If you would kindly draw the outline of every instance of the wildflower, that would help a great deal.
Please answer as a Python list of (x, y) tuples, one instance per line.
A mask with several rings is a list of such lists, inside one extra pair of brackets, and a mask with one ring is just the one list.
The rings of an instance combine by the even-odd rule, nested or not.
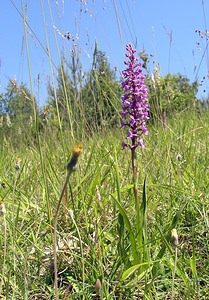
[(15, 169), (17, 170), (21, 169), (20, 168), (21, 159), (19, 158), (17, 158), (16, 161)]
[(124, 62), (127, 67), (122, 73), (124, 78), (122, 83), (122, 87), (124, 91), (124, 94), (121, 99), (122, 101), (122, 110), (121, 114), (122, 118), (121, 124), (121, 128), (128, 127), (128, 133), (126, 138), (131, 140), (131, 144), (123, 141), (122, 146), (123, 149), (127, 147), (134, 149), (139, 146), (144, 147), (142, 135), (147, 135), (148, 131), (146, 125), (146, 123), (149, 118), (148, 114), (149, 110), (147, 97), (148, 91), (147, 87), (145, 84), (145, 77), (142, 71), (141, 64), (137, 63), (138, 59), (135, 55), (136, 50), (132, 48), (132, 44), (127, 44), (126, 49), (129, 52), (125, 55), (129, 60)]
[(78, 158), (81, 153), (83, 149), (83, 147), (80, 143), (79, 145), (77, 145), (73, 148), (72, 152), (72, 156), (70, 161), (67, 166), (67, 170), (70, 171), (75, 171), (77, 166), (76, 167), (78, 159)]
[(178, 245), (178, 236), (177, 231), (174, 227), (171, 231), (171, 242), (174, 247), (177, 247)]

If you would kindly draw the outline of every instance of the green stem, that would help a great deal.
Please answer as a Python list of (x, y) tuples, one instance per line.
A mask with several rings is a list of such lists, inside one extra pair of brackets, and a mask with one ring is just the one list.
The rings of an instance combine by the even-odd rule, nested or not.
[(131, 150), (131, 155), (132, 167), (133, 183), (133, 188), (135, 203), (135, 207), (137, 213), (139, 210), (138, 194), (137, 185), (137, 174), (136, 161), (136, 157), (135, 148), (134, 148), (132, 149)]
[(3, 213), (3, 217), (4, 233), (4, 245), (3, 260), (2, 273), (2, 277), (0, 285), (0, 294), (2, 294), (4, 278), (5, 274), (6, 257), (7, 251), (7, 234), (6, 219), (6, 213), (7, 212)]
[(177, 247), (175, 247), (175, 252), (174, 263), (174, 267), (172, 279), (172, 291), (171, 300), (175, 299), (174, 298), (174, 283), (176, 270), (177, 262)]
[(68, 170), (67, 176), (61, 193), (57, 206), (55, 215), (54, 220), (54, 231), (53, 235), (54, 239), (54, 245), (53, 249), (54, 257), (54, 275), (55, 293), (55, 299), (57, 300), (59, 299), (58, 288), (58, 284), (57, 267), (57, 228), (58, 216), (61, 204), (61, 201), (65, 193), (69, 179), (69, 178), (72, 173), (72, 171), (70, 170)]
[(136, 240), (137, 238), (139, 252), (137, 256), (138, 256), (137, 262), (136, 260), (135, 263), (140, 263), (141, 261), (142, 240), (142, 230), (141, 217), (139, 201), (138, 197), (137, 180), (137, 176), (136, 157), (136, 151), (135, 153), (136, 148), (132, 148), (131, 151), (132, 170), (133, 180), (133, 190), (135, 203), (136, 219)]

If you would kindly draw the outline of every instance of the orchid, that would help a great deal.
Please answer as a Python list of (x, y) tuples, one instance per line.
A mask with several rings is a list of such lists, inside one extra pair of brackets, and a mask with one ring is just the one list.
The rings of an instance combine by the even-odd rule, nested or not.
[(122, 101), (122, 110), (121, 115), (122, 119), (121, 124), (121, 128), (128, 127), (128, 132), (126, 138), (132, 141), (130, 143), (122, 141), (122, 147), (123, 149), (127, 147), (134, 149), (139, 146), (144, 147), (143, 139), (142, 136), (148, 134), (146, 123), (149, 118), (148, 111), (149, 113), (148, 101), (147, 97), (148, 93), (147, 87), (145, 83), (145, 78), (141, 67), (141, 63), (138, 63), (138, 59), (135, 55), (136, 50), (132, 46), (131, 44), (127, 44), (126, 49), (128, 52), (125, 56), (129, 59), (123, 63), (128, 67), (122, 72), (123, 78), (122, 86), (124, 93), (121, 99)]

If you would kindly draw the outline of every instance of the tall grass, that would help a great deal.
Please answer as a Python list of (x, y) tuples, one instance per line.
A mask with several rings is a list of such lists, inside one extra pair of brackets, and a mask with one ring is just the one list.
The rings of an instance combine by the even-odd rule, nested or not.
[[(209, 176), (208, 129), (209, 124), (207, 113), (197, 114), (193, 111), (179, 113), (167, 120), (165, 128), (159, 123), (149, 123), (149, 134), (146, 139), (146, 148), (137, 152), (137, 167), (139, 171), (137, 182), (139, 199), (141, 206), (140, 214), (136, 221), (135, 201), (132, 192), (133, 188), (129, 152), (121, 150), (122, 131), (116, 128), (100, 131), (87, 131), (83, 128), (76, 129), (74, 125), (74, 114), (68, 105), (69, 131), (62, 127), (58, 105), (56, 105), (59, 131), (54, 131), (49, 122), (41, 134), (36, 123), (37, 140), (33, 141), (32, 135), (27, 136), (30, 143), (23, 141), (17, 148), (12, 147), (12, 137), (2, 136), (0, 163), (0, 201), (6, 205), (6, 212), (0, 214), (0, 225), (2, 232), (0, 239), (2, 252), (0, 258), (0, 294), (2, 299), (55, 299), (54, 276), (53, 223), (58, 201), (66, 176), (66, 166), (75, 142), (79, 141), (83, 144), (84, 150), (79, 160), (77, 172), (73, 173), (62, 199), (56, 225), (57, 261), (57, 288), (61, 299), (170, 299), (174, 293), (175, 299), (207, 299), (208, 289), (208, 204), (208, 174)], [(171, 232), (172, 228), (177, 228), (179, 236), (178, 260), (170, 243)], [(50, 48), (47, 41), (48, 55), (51, 68), (52, 79), (54, 72)], [(41, 0), (44, 28), (46, 25), (43, 4)], [(20, 168), (15, 168), (17, 158), (21, 158)], [(56, 87), (54, 78), (53, 83), (56, 99)], [(30, 70), (30, 56), (28, 52), (28, 65)], [(34, 117), (38, 114), (34, 104)], [(57, 45), (57, 54), (61, 57), (59, 48)], [(22, 19), (26, 19), (23, 8)], [(81, 115), (85, 116), (84, 106)], [(49, 1), (47, 8), (51, 11)], [(94, 287), (100, 282), (101, 286)], [(120, 112), (116, 110), (117, 117)]]
[[(144, 295), (145, 299), (165, 298), (170, 295), (172, 286), (172, 274), (174, 266), (174, 252), (169, 242), (171, 229), (178, 228), (180, 242), (176, 269), (175, 284), (176, 297), (186, 299), (202, 299), (207, 292), (207, 246), (207, 220), (208, 200), (207, 196), (208, 152), (208, 139), (207, 124), (202, 119), (194, 118), (189, 114), (182, 117), (178, 116), (167, 124), (167, 129), (150, 126), (150, 134), (146, 142), (147, 146), (140, 155), (139, 166), (140, 173), (139, 182), (139, 198), (145, 198), (144, 179), (146, 175), (147, 223), (144, 229), (146, 233), (143, 264), (134, 264), (134, 250), (136, 246), (135, 215), (128, 153), (121, 151), (120, 145), (121, 139), (120, 132), (83, 140), (85, 150), (81, 157), (78, 170), (72, 177), (68, 192), (65, 196), (61, 208), (58, 226), (58, 274), (60, 295), (64, 295), (69, 287), (68, 299), (90, 299), (94, 298), (96, 281), (99, 277), (102, 284), (101, 299), (130, 299)], [(59, 142), (54, 153), (54, 142), (48, 139), (46, 146), (47, 152), (46, 159), (47, 197), (45, 187), (45, 182), (37, 147), (29, 147), (23, 152), (18, 153), (22, 160), (14, 191), (13, 185), (16, 176), (15, 163), (16, 153), (5, 146), (1, 150), (1, 182), (5, 187), (1, 189), (1, 197), (6, 206), (6, 215), (7, 233), (5, 246), (4, 235), (1, 235), (1, 245), (7, 248), (6, 257), (1, 256), (1, 265), (4, 265), (4, 273), (2, 294), (9, 299), (49, 299), (54, 297), (53, 278), (53, 239), (48, 210), (49, 203), (53, 217), (65, 175), (64, 171), (66, 163)], [(5, 226), (1, 216), (2, 229)], [(181, 160), (176, 156), (181, 154)], [(14, 205), (12, 200), (14, 194)]]

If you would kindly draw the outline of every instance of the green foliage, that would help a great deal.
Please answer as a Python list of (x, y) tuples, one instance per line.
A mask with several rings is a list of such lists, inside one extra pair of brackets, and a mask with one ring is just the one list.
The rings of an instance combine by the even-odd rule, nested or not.
[(96, 44), (94, 53), (92, 69), (88, 72), (86, 81), (82, 90), (82, 101), (84, 105), (86, 121), (87, 121), (87, 128), (93, 128), (95, 129), (112, 126), (118, 124), (118, 116), (119, 118), (118, 110), (120, 110), (120, 106), (121, 88), (119, 84), (115, 78), (115, 73), (110, 67), (109, 63), (108, 63), (106, 54), (103, 52), (98, 50)]
[[(69, 150), (74, 142), (69, 132), (69, 122), (80, 129), (75, 134), (84, 144), (84, 152), (79, 159), (78, 170), (71, 176), (69, 186), (65, 193), (57, 224), (58, 246), (57, 259), (59, 287), (59, 294), (63, 299), (67, 294), (69, 299), (97, 299), (95, 285), (98, 278), (102, 286), (100, 299), (122, 299), (145, 298), (151, 300), (169, 298), (172, 289), (180, 299), (202, 299), (207, 293), (208, 271), (208, 244), (206, 239), (208, 202), (208, 126), (207, 107), (201, 108), (198, 117), (194, 108), (196, 104), (196, 83), (190, 84), (187, 78), (180, 75), (168, 75), (147, 80), (150, 92), (151, 117), (161, 118), (163, 112), (167, 113), (167, 125), (166, 129), (151, 122), (145, 148), (138, 153), (136, 160), (139, 173), (137, 180), (139, 212), (134, 204), (133, 189), (129, 152), (121, 150), (121, 132), (111, 127), (118, 126), (121, 90), (114, 73), (107, 61), (106, 55), (95, 47), (92, 69), (86, 75), (86, 82), (81, 75), (81, 66), (75, 52), (71, 57), (72, 61), (69, 65), (64, 59), (59, 69), (56, 86), (49, 84), (49, 111), (46, 107), (41, 116), (42, 122), (32, 130), (28, 130), (28, 120), (34, 109), (29, 91), (24, 84), (19, 87), (10, 82), (5, 93), (0, 95), (0, 106), (4, 124), (1, 132), (6, 129), (1, 146), (0, 194), (1, 200), (0, 205), (5, 204), (6, 211), (1, 212), (1, 225), (4, 233), (0, 238), (0, 243), (4, 252), (0, 259), (1, 272), (0, 279), (0, 292), (5, 298), (21, 300), (30, 297), (34, 299), (54, 299), (53, 246), (52, 225), (54, 213), (63, 183)], [(172, 277), (174, 266), (174, 252), (170, 242), (171, 231), (174, 227), (178, 229), (180, 240), (175, 280), (172, 288)], [(20, 125), (26, 128), (29, 139), (33, 139), (35, 134), (38, 138), (38, 143), (26, 143), (21, 139), (17, 147), (13, 147), (17, 129)], [(57, 133), (60, 128), (59, 116), (63, 130), (63, 140)], [(16, 157), (21, 157), (20, 168), (15, 168)], [(9, 116), (11, 126), (4, 127)], [(104, 128), (108, 129), (102, 134)]]
[[(172, 277), (174, 262), (174, 251), (169, 241), (171, 230), (174, 226), (178, 230), (180, 245), (178, 249), (178, 257), (174, 290), (179, 299), (203, 299), (207, 295), (208, 271), (208, 252), (207, 229), (209, 157), (208, 152), (208, 121), (207, 112), (197, 119), (191, 111), (168, 119), (167, 130), (150, 124), (145, 149), (137, 154), (137, 166), (140, 171), (137, 183), (139, 196), (141, 203), (141, 218), (143, 222), (136, 228), (136, 214), (134, 202), (129, 152), (121, 150), (121, 137), (119, 131), (110, 131), (104, 135), (95, 134), (90, 138), (82, 140), (84, 151), (79, 160), (77, 171), (72, 175), (68, 188), (63, 200), (58, 222), (58, 238), (59, 244), (58, 259), (59, 293), (62, 299), (67, 292), (69, 299), (95, 299), (95, 282), (99, 278), (102, 284), (102, 298), (113, 299), (130, 299), (144, 297), (149, 300), (169, 298), (172, 287)], [(53, 240), (51, 224), (65, 177), (66, 157), (70, 156), (68, 144), (72, 147), (72, 142), (66, 132), (64, 138), (66, 142), (64, 147), (54, 136), (54, 132), (48, 132), (48, 137), (40, 135), (40, 146), (23, 146), (19, 150), (11, 148), (7, 136), (1, 146), (0, 193), (1, 201), (5, 203), (6, 211), (6, 229), (1, 215), (1, 229), (6, 235), (1, 235), (0, 240), (1, 248), (6, 250), (6, 255), (0, 257), (1, 274), (0, 280), (1, 296), (21, 300), (28, 297), (35, 299), (47, 299), (54, 298), (53, 271), (51, 264), (53, 263)], [(138, 235), (140, 229), (143, 234), (144, 248), (139, 248)], [(16, 156), (21, 157), (20, 169), (15, 169)], [(136, 263), (140, 251), (144, 259)], [(146, 185), (142, 180), (146, 177)]]
[(63, 127), (67, 129), (69, 122), (74, 122), (74, 128), (78, 127), (86, 129), (97, 129), (107, 127), (118, 124), (118, 111), (120, 108), (120, 102), (121, 90), (120, 85), (115, 78), (115, 72), (110, 67), (106, 55), (95, 47), (94, 59), (93, 60), (92, 69), (82, 76), (81, 68), (81, 64), (79, 59), (79, 55), (76, 50), (72, 52), (71, 59), (71, 63), (69, 63), (63, 58), (57, 74), (57, 82), (55, 87), (49, 82), (48, 89), (49, 98), (48, 101), (52, 117), (56, 119), (56, 115), (59, 114), (61, 121)]
[(57, 71), (56, 86), (52, 85), (52, 83), (48, 82), (48, 102), (52, 115), (56, 124), (56, 119), (57, 115), (59, 115), (63, 127), (68, 128), (70, 123), (71, 123), (72, 117), (76, 123), (80, 116), (80, 90), (82, 86), (81, 71), (81, 65), (79, 59), (79, 55), (78, 57), (75, 50), (71, 55), (71, 63), (67, 62), (63, 56), (61, 63)]
[(160, 77), (158, 68), (156, 68), (153, 76), (147, 79), (147, 83), (149, 90), (149, 101), (150, 107), (151, 117), (162, 120), (161, 119), (164, 112), (167, 116), (171, 116), (178, 112), (186, 110), (195, 109), (197, 106), (197, 101), (196, 97), (198, 84), (196, 82), (190, 83), (188, 78), (180, 74), (174, 75), (168, 74), (164, 77)]
[[(153, 78), (147, 78), (150, 94), (151, 119), (161, 119), (164, 112), (168, 115), (166, 129), (150, 121), (149, 132), (144, 149), (140, 149), (136, 156), (138, 175), (136, 182), (140, 206), (138, 212), (133, 193), (130, 152), (121, 149), (121, 132), (118, 125), (121, 89), (113, 71), (107, 61), (106, 54), (98, 50), (96, 43), (91, 70), (83, 75), (78, 52), (74, 48), (69, 62), (63, 57), (60, 62), (56, 82), (52, 79), (48, 87), (49, 107), (44, 108), (40, 121), (36, 116), (38, 109), (33, 96), (24, 84), (19, 87), (11, 80), (4, 94), (0, 94), (0, 207), (0, 249), (0, 294), (2, 298), (19, 300), (26, 299), (42, 300), (55, 299), (53, 259), (53, 246), (57, 246), (58, 287), (60, 299), (144, 299), (148, 300), (161, 299), (171, 299), (172, 288), (175, 293), (175, 299), (199, 300), (208, 298), (209, 267), (208, 238), (209, 189), (208, 178), (209, 174), (208, 103), (199, 101), (199, 115), (195, 112), (197, 85), (181, 75), (168, 75), (160, 77), (157, 69)], [(74, 132), (77, 140), (83, 144), (84, 150), (79, 159), (77, 171), (73, 173), (63, 197), (57, 224), (58, 245), (53, 245), (53, 221), (62, 186), (66, 177), (66, 166), (75, 141)], [(179, 240), (175, 280), (172, 287), (172, 276), (174, 268), (174, 253), (170, 240), (171, 231), (174, 227), (178, 230)], [(145, 50), (140, 53), (144, 69), (150, 61)], [(51, 65), (50, 47), (46, 29), (46, 45), (42, 45), (48, 56)], [(29, 141), (37, 138), (37, 143), (25, 142), (19, 128), (26, 133)], [(30, 127), (30, 116), (34, 116), (36, 126)], [(94, 287), (99, 278), (102, 290)], [(23, 18), (25, 30), (27, 23), (23, 8)], [(27, 35), (25, 31), (26, 51), (28, 55)], [(18, 146), (13, 142), (19, 139)]]
[[(5, 92), (0, 95), (0, 103), (1, 129), (1, 138), (5, 135), (11, 138), (11, 139), (15, 145), (19, 144), (19, 141), (27, 140), (31, 134), (34, 129), (35, 125), (33, 121), (34, 119), (34, 100), (29, 90), (23, 82), (19, 87), (15, 81), (10, 80), (6, 88)], [(36, 104), (35, 105), (35, 109), (37, 109)]]
[(26, 125), (26, 122), (28, 122), (30, 116), (33, 116), (33, 108), (32, 97), (30, 92), (26, 85), (22, 83), (18, 88), (17, 84), (13, 81), (9, 81), (8, 86), (7, 85), (5, 93), (1, 94), (0, 103), (1, 114), (3, 115), (8, 114), (10, 117), (12, 121), (17, 126), (21, 124)]

